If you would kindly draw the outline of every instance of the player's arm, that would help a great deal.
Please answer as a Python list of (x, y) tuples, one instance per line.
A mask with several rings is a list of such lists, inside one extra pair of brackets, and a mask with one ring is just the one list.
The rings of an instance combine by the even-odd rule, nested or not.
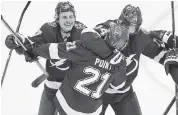
[(163, 64), (165, 59), (165, 55), (168, 50), (165, 47), (165, 43), (159, 40), (152, 37), (150, 37), (150, 32), (147, 31), (143, 29), (141, 29), (136, 37), (139, 36), (141, 36), (141, 39), (143, 43), (140, 45), (143, 45), (144, 49), (143, 48), (142, 54), (150, 58), (155, 60), (157, 62), (161, 64)]
[[(42, 45), (35, 46), (31, 48), (31, 52), (30, 49), (26, 52), (25, 51), (25, 55), (28, 59), (28, 57), (34, 57), (31, 55), (34, 55), (42, 57), (46, 59), (66, 59), (77, 62), (78, 61), (84, 59), (85, 55), (84, 57), (82, 54), (81, 55), (83, 48), (80, 44), (79, 42), (76, 41), (72, 42), (68, 42), (54, 43), (40, 44)], [(32, 60), (34, 59), (30, 60), (28, 61), (34, 61)]]
[(112, 20), (108, 20), (108, 21), (99, 24), (94, 27), (92, 31), (92, 29), (85, 29), (85, 34), (82, 34), (81, 38), (80, 39), (82, 43), (83, 43), (85, 47), (86, 45), (86, 48), (95, 53), (102, 58), (106, 58), (113, 53), (113, 49), (110, 48), (108, 44), (104, 40), (108, 33), (109, 32), (110, 24), (114, 23), (116, 22)]
[[(25, 45), (34, 44), (39, 45), (48, 43), (52, 43), (57, 42), (56, 33), (58, 33), (58, 28), (57, 30), (58, 26), (57, 28), (58, 24), (55, 22), (51, 22), (43, 24), (39, 30), (32, 36), (28, 37), (24, 37), (26, 38), (23, 40)], [(83, 23), (76, 21), (74, 26), (76, 30), (77, 31), (73, 32), (72, 37), (75, 37), (71, 39), (77, 40), (79, 38), (75, 38), (79, 36), (80, 36), (81, 32), (85, 27), (86, 29), (86, 27)], [(23, 48), (19, 47), (17, 48), (20, 50)], [(57, 37), (61, 37), (63, 36), (59, 36)], [(63, 39), (62, 37), (61, 39)], [(54, 32), (55, 31), (57, 32)], [(21, 52), (22, 54), (22, 51)]]
[[(145, 39), (146, 43), (143, 54), (148, 57), (149, 57), (162, 64), (164, 64), (165, 59), (166, 55), (166, 54), (168, 51), (168, 50), (173, 48), (174, 46), (173, 36), (172, 33), (164, 30), (155, 30), (157, 31), (144, 32), (142, 33), (146, 36)], [(178, 42), (178, 38), (176, 35), (176, 41)], [(140, 30), (143, 31), (147, 31), (145, 30)], [(178, 48), (178, 44), (176, 45)]]
[[(147, 43), (148, 43), (144, 50), (143, 54), (160, 63), (165, 66), (166, 72), (166, 73), (170, 73), (175, 83), (178, 84), (178, 77), (177, 79), (178, 73), (178, 63), (177, 63), (178, 61), (176, 57), (177, 55), (177, 48), (175, 51), (171, 51), (171, 53), (168, 52), (170, 52), (165, 46), (163, 42), (157, 41), (159, 39), (155, 39), (149, 38), (148, 40), (147, 38)], [(172, 39), (171, 37), (168, 41)], [(172, 66), (167, 66), (167, 65), (171, 65)], [(170, 44), (168, 45), (172, 47)], [(172, 58), (173, 57), (175, 58)], [(168, 71), (170, 72), (167, 72)]]
[[(154, 39), (156, 39), (165, 43), (166, 48), (169, 48), (167, 49), (172, 48), (174, 47), (174, 43), (173, 39), (174, 39), (172, 32), (164, 30), (153, 30), (155, 31), (150, 31), (149, 36), (153, 38)], [(177, 42), (178, 42), (178, 36), (176, 36), (176, 44)], [(178, 44), (175, 45), (177, 46), (175, 47), (178, 47)]]
[[(44, 36), (44, 33), (46, 29), (48, 24), (47, 23), (45, 24), (35, 33), (36, 34), (30, 37), (26, 37), (20, 34), (18, 34), (18, 35), (20, 39), (24, 44), (26, 47), (27, 47), (32, 44), (42, 44), (47, 43)], [(17, 44), (14, 40), (14, 36), (11, 34), (7, 36), (5, 41), (5, 45), (10, 49), (15, 49), (16, 52), (21, 55), (21, 53), (22, 55), (24, 51), (22, 47)]]

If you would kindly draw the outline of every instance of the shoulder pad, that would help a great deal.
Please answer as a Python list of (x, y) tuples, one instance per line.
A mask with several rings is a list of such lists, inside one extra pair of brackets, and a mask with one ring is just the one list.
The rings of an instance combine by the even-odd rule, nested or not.
[(98, 32), (91, 28), (85, 28), (87, 29), (83, 29), (81, 33), (81, 37), (82, 36), (81, 38), (88, 38), (88, 39), (95, 38), (100, 38), (101, 37)]
[(113, 21), (115, 20), (108, 20), (102, 24), (109, 28), (111, 26), (116, 24), (118, 24)]
[(75, 28), (78, 29), (83, 29), (87, 28), (83, 23), (76, 21), (74, 25)]
[(81, 38), (80, 39), (82, 44), (88, 49), (99, 56), (103, 58), (106, 58), (111, 52), (112, 54), (112, 52), (110, 48), (106, 43), (95, 30), (87, 28), (83, 30), (81, 36)]
[(43, 32), (40, 30), (39, 30), (33, 35), (29, 37), (33, 37), (42, 35)]
[(57, 27), (57, 23), (54, 21), (52, 22), (48, 22), (48, 26), (49, 25), (52, 27)]

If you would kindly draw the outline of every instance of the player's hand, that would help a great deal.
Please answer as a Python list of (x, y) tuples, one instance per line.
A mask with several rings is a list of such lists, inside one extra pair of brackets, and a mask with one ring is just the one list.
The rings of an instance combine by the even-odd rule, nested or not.
[(31, 45), (31, 44), (27, 45), (26, 46), (27, 50), (23, 52), (23, 53), (25, 57), (26, 62), (30, 62), (30, 63), (38, 60), (38, 56), (33, 49), (35, 46), (36, 48), (35, 44)]
[(166, 31), (162, 30), (159, 30), (155, 31), (150, 31), (149, 36), (158, 40), (163, 41), (165, 41), (163, 39), (165, 38), (163, 37), (169, 38), (169, 35), (172, 33), (168, 32), (166, 34)]
[(167, 52), (166, 57), (164, 63), (164, 64), (165, 69), (167, 76), (169, 72), (170, 74), (170, 68), (173, 66), (178, 66), (178, 48), (174, 49), (172, 49)]
[(5, 41), (5, 45), (10, 49), (16, 49), (18, 47), (18, 43), (17, 45), (14, 39), (16, 38), (11, 34), (7, 36)]
[(34, 53), (30, 51), (26, 50), (24, 53), (26, 62), (30, 62), (30, 63), (38, 60), (37, 56), (38, 57), (35, 53)]

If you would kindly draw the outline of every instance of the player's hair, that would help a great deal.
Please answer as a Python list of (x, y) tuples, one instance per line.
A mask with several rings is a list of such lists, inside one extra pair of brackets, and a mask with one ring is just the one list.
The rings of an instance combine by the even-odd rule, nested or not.
[(59, 20), (59, 16), (61, 12), (66, 12), (70, 11), (73, 12), (74, 16), (77, 16), (75, 14), (75, 10), (73, 5), (68, 1), (64, 1), (66, 2), (59, 2), (56, 7), (55, 10), (55, 17), (54, 17), (56, 22), (57, 21)]

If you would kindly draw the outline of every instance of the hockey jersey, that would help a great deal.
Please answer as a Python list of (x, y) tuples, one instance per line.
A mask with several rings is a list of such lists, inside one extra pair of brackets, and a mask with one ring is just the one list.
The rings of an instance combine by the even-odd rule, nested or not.
[[(80, 41), (75, 41), (73, 42), (67, 42), (56, 44), (57, 43), (44, 44), (34, 49), (37, 54), (45, 58), (50, 59), (66, 59), (71, 61), (71, 65), (63, 82), (56, 94), (56, 105), (59, 112), (63, 115), (97, 115), (101, 112), (102, 108), (102, 103), (101, 96), (110, 85), (115, 90), (123, 87), (126, 79), (126, 63), (123, 56), (121, 52), (111, 53), (110, 56), (105, 60), (104, 60), (94, 53), (92, 52), (82, 45)], [(95, 40), (98, 35), (95, 33), (91, 35), (93, 35)]]
[[(173, 46), (173, 37), (171, 33), (166, 31), (160, 30), (148, 32), (146, 30), (142, 29), (140, 29), (137, 34), (131, 35), (130, 34), (129, 40), (125, 48), (121, 51), (126, 57), (127, 67), (126, 72), (127, 70), (126, 76), (127, 74), (127, 80), (125, 86), (117, 91), (109, 88), (106, 92), (107, 93), (112, 94), (119, 93), (123, 93), (129, 90), (132, 83), (136, 77), (138, 73), (139, 63), (140, 55), (142, 54), (150, 58), (155, 60), (160, 63), (163, 64), (167, 50)], [(95, 53), (103, 57), (107, 56), (108, 52), (109, 51), (105, 51), (97, 45), (96, 44), (100, 44), (100, 46), (104, 47), (108, 47), (104, 44), (101, 44), (104, 42), (100, 42), (104, 39), (96, 41), (97, 40), (89, 39), (88, 39), (85, 38), (80, 40), (85, 42), (83, 42), (84, 45), (87, 44), (86, 47), (92, 51), (95, 51)], [(107, 30), (109, 26), (108, 26), (110, 23), (111, 22), (117, 23), (117, 20), (109, 20), (105, 22), (97, 25), (95, 28), (96, 31), (103, 37), (105, 37), (106, 34), (108, 30)], [(91, 41), (95, 41), (95, 44), (90, 44), (93, 42)], [(116, 100), (111, 100), (114, 102), (116, 102)], [(178, 42), (178, 37), (176, 37), (176, 38)]]
[[(74, 27), (72, 28), (71, 35), (67, 38), (63, 38), (60, 32), (60, 27), (58, 23), (54, 22), (45, 23), (39, 30), (39, 31), (35, 33), (35, 35), (28, 37), (29, 41), (33, 43), (34, 41), (36, 45), (37, 44), (54, 43), (66, 42), (67, 41), (72, 42), (70, 41), (78, 40), (80, 37), (81, 31), (87, 27), (83, 24), (77, 21), (76, 20)], [(47, 59), (46, 62), (46, 69), (49, 74), (49, 76), (45, 82), (45, 89), (51, 92), (53, 92), (55, 93), (61, 84), (62, 80), (63, 80), (66, 73), (69, 68), (70, 64), (66, 59), (59, 59), (61, 60), (51, 59), (52, 60)], [(28, 40), (25, 41), (28, 42)]]

